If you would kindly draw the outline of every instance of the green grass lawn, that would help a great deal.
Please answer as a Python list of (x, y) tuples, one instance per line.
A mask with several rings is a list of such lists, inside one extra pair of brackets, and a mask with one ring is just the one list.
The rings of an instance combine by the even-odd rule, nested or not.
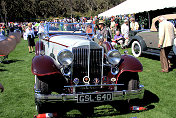
[[(5, 89), (4, 93), (0, 93), (0, 118), (33, 118), (37, 113), (35, 109), (34, 94), (34, 76), (31, 72), (31, 64), (34, 53), (28, 53), (27, 41), (23, 40), (17, 46), (15, 50), (9, 54), (9, 64), (5, 63), (0, 63), (0, 83), (2, 83)], [(136, 101), (136, 105), (137, 104), (147, 107), (148, 109), (147, 111), (139, 112), (134, 112), (127, 114), (120, 115), (112, 106), (108, 105), (104, 105), (98, 106), (94, 108), (95, 117), (100, 117), (129, 118), (133, 117), (140, 118), (175, 118), (176, 116), (176, 76), (176, 69), (168, 73), (163, 73), (159, 72), (161, 68), (160, 62), (157, 58), (149, 59), (147, 54), (143, 57), (138, 58), (143, 65), (143, 72), (139, 73), (141, 83), (144, 85), (146, 90), (144, 99), (140, 101)], [(80, 111), (74, 109), (66, 114), (69, 117), (76, 117), (80, 115)], [(131, 54), (130, 49), (129, 50), (129, 54)], [(124, 50), (120, 51), (123, 52)]]

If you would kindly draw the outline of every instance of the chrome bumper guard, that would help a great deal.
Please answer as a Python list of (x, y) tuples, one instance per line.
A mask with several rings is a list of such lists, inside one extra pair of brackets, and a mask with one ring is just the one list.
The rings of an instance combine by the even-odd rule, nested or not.
[[(135, 90), (127, 91), (129, 90), (117, 91), (118, 90), (111, 91), (99, 92), (95, 91), (97, 92), (87, 93), (75, 93), (75, 92), (72, 94), (51, 94), (47, 95), (45, 94), (41, 94), (37, 91), (35, 91), (35, 96), (36, 102), (77, 102), (77, 99), (78, 95), (96, 94), (109, 93), (107, 92), (112, 93), (113, 97), (112, 101), (118, 100), (122, 100), (137, 99), (143, 99), (144, 93), (144, 87), (145, 86), (141, 85), (140, 84), (139, 89)], [(78, 86), (78, 85), (76, 86), (65, 86), (66, 88), (69, 87), (73, 87), (74, 91), (76, 87), (82, 87), (86, 85), (82, 85)], [(105, 85), (99, 85), (102, 86), (107, 86), (114, 85), (116, 86), (120, 84), (107, 84)], [(96, 85), (87, 85), (90, 86), (98, 86)], [(117, 89), (117, 87), (114, 88)]]

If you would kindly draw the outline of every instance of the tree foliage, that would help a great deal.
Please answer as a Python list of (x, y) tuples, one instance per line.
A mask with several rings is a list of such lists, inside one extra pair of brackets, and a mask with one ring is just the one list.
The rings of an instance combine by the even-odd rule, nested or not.
[(0, 7), (0, 20), (1, 22), (14, 21), (30, 21), (38, 19), (45, 19), (51, 17), (75, 17), (80, 16), (78, 17), (85, 16), (94, 16), (104, 11), (117, 5), (126, 0), (14, 0), (1, 0)]

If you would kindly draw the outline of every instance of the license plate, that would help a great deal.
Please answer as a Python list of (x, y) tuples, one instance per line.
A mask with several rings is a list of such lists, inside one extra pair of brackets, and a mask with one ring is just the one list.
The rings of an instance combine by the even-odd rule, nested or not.
[(79, 94), (77, 97), (77, 102), (80, 103), (96, 102), (111, 101), (112, 101), (112, 93), (99, 93), (97, 94)]

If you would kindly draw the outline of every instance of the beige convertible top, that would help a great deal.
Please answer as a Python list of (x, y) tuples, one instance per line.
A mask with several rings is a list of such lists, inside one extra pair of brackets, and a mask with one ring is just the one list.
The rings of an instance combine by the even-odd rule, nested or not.
[(165, 15), (161, 15), (156, 17), (152, 19), (152, 25), (150, 30), (153, 31), (157, 31), (155, 24), (155, 23), (158, 19), (160, 16), (164, 16), (167, 20), (174, 19), (176, 19), (176, 14), (167, 14)]

